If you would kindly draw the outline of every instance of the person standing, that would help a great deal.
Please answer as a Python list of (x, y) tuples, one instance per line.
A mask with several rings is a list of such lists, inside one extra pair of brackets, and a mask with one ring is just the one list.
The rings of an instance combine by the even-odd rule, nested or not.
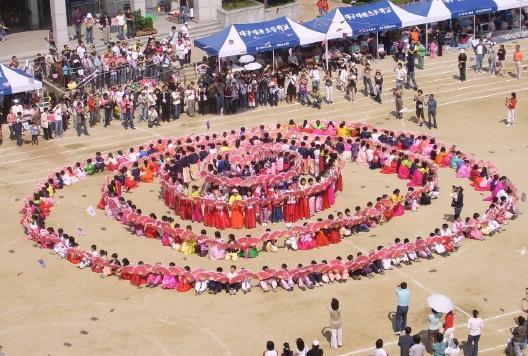
[(48, 109), (49, 108), (45, 107), (43, 112), (40, 117), (40, 124), (43, 131), (44, 139), (48, 142), (51, 138), (52, 140), (50, 125), (48, 118)]
[(119, 40), (124, 40), (124, 31), (125, 21), (125, 17), (122, 11), (120, 10), (116, 16), (116, 21), (118, 29), (118, 34), (117, 36)]
[(398, 85), (394, 90), (393, 88), (393, 95), (395, 99), (396, 111), (396, 118), (401, 120), (403, 117), (403, 93), (402, 86)]
[(497, 75), (504, 76), (504, 65), (506, 57), (506, 52), (505, 48), (503, 44), (501, 44), (498, 51), (497, 52), (497, 65), (496, 63), (497, 69)]
[(368, 96), (370, 92), (370, 96), (375, 96), (373, 89), (372, 80), (371, 78), (372, 74), (372, 70), (369, 65), (368, 62), (364, 68), (363, 73), (364, 92), (364, 96)]
[(266, 351), (263, 352), (263, 356), (277, 356), (279, 355), (277, 351), (275, 350), (274, 343), (273, 341), (267, 341), (266, 346)]
[(463, 188), (461, 187), (453, 187), (453, 190), (451, 195), (452, 201), (451, 205), (454, 209), (454, 216), (461, 216), (461, 212), (464, 204), (463, 200), (464, 200), (463, 192)]
[(100, 26), (101, 24), (103, 35), (103, 42), (107, 45), (110, 41), (111, 21), (110, 15), (109, 17), (106, 11), (100, 19), (99, 22)]
[(466, 72), (467, 56), (465, 53), (464, 49), (460, 49), (460, 53), (458, 57), (458, 59), (459, 77), (460, 81), (463, 82), (466, 80)]
[(496, 61), (497, 57), (495, 49), (495, 43), (494, 41), (490, 39), (487, 55), (488, 56), (489, 72), (490, 75), (496, 75)]
[(342, 326), (343, 324), (341, 316), (341, 312), (339, 308), (339, 302), (336, 298), (332, 298), (330, 306), (328, 309), (330, 314), (331, 341), (330, 342), (331, 348), (336, 350), (343, 345), (342, 340)]
[(516, 321), (517, 323), (517, 327), (512, 327), (510, 330), (512, 334), (512, 345), (515, 356), (524, 356), (524, 351), (522, 351), (526, 348), (528, 329), (526, 324), (526, 320), (523, 316), (519, 316)]
[(403, 86), (405, 82), (406, 71), (405, 70), (403, 67), (402, 63), (398, 63), (394, 70), (394, 71), (396, 74), (396, 86), (400, 85)]
[(512, 92), (510, 96), (511, 97), (506, 98), (507, 116), (506, 120), (507, 122), (507, 127), (511, 127), (515, 126), (515, 112), (517, 101), (515, 92)]
[(95, 23), (94, 19), (91, 13), (88, 13), (84, 21), (85, 26), (86, 30), (86, 43), (89, 44), (93, 43), (93, 27)]
[(382, 339), (378, 339), (375, 343), (375, 348), (373, 356), (388, 356), (387, 352), (383, 349), (383, 341)]
[(396, 288), (397, 304), (395, 326), (396, 329), (395, 332), (398, 335), (403, 332), (406, 328), (407, 317), (409, 306), (410, 291), (407, 288), (407, 282), (403, 282)]
[(309, 356), (323, 356), (323, 351), (320, 347), (320, 344), (318, 340), (314, 340), (312, 343), (312, 348), (308, 351), (306, 355)]
[(72, 19), (74, 24), (76, 36), (76, 39), (80, 40), (81, 38), (81, 29), (83, 21), (83, 17), (79, 7), (76, 7), (72, 15)]
[(382, 103), (381, 98), (382, 89), (383, 85), (383, 77), (380, 70), (378, 69), (377, 69), (374, 77), (374, 81), (375, 91), (376, 95), (374, 100), (381, 104)]
[(326, 100), (328, 104), (332, 104), (333, 102), (333, 82), (332, 78), (331, 73), (332, 72), (328, 71), (325, 76), (324, 81), (325, 79), (326, 99)]
[(475, 60), (475, 72), (476, 72), (480, 73), (482, 68), (483, 61), (485, 53), (485, 47), (481, 39), (480, 38), (478, 44), (474, 47), (475, 55), (476, 55)]
[(435, 99), (433, 94), (430, 94), (429, 97), (427, 104), (428, 112), (428, 119), (429, 129), (430, 129), (434, 126), (435, 129), (437, 129), (436, 114), (437, 107), (437, 103)]
[(466, 354), (469, 356), (474, 356), (478, 355), (478, 345), (480, 338), (481, 334), (481, 330), (483, 327), (483, 321), (479, 318), (479, 314), (478, 310), (473, 310), (472, 313), (473, 317), (469, 319), (467, 325), (468, 333), (467, 346), (467, 350)]
[(17, 117), (14, 124), (11, 126), (13, 126), (13, 130), (15, 137), (17, 146), (22, 146), (23, 144), (23, 129), (22, 116), (22, 112), (17, 112)]
[(421, 343), (421, 339), (420, 335), (417, 334), (413, 336), (413, 344), (410, 349), (409, 352), (409, 356), (425, 356), (426, 354), (426, 350), (425, 346)]
[(524, 58), (523, 54), (520, 49), (520, 45), (517, 45), (515, 51), (513, 55), (514, 66), (515, 70), (515, 74), (517, 79), (521, 79), (522, 75), (522, 62)]
[(134, 20), (134, 15), (130, 9), (127, 9), (125, 15), (127, 27), (127, 38), (130, 39), (135, 37)]
[(440, 313), (433, 309), (431, 309), (431, 312), (428, 317), (429, 322), (428, 331), (429, 345), (431, 345), (432, 346), (435, 341), (436, 334), (438, 334), (440, 329), (442, 313)]
[(413, 337), (409, 334), (411, 334), (411, 328), (406, 326), (405, 330), (405, 334), (399, 336), (398, 345), (400, 348), (400, 356), (409, 356), (410, 354), (410, 350), (413, 344)]
[(416, 96), (415, 94), (414, 99), (416, 107), (416, 117), (418, 121), (417, 125), (421, 127), (423, 126), (425, 121), (424, 112), (424, 106), (425, 98), (422, 90), (418, 90)]

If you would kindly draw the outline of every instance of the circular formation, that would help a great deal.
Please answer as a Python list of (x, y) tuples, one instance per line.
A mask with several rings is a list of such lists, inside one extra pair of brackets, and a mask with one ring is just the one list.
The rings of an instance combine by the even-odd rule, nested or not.
[[(99, 153), (85, 161), (52, 173), (25, 202), (21, 222), (28, 237), (43, 247), (53, 249), (57, 254), (82, 268), (89, 267), (94, 272), (117, 276), (137, 286), (145, 285), (185, 291), (195, 288), (198, 294), (208, 289), (213, 292), (242, 288), (245, 293), (256, 279), (265, 292), (279, 285), (289, 290), (296, 284), (301, 290), (326, 282), (341, 281), (389, 269), (392, 264), (408, 263), (419, 258), (431, 258), (433, 253), (444, 254), (455, 250), (464, 237), (480, 239), (499, 230), (502, 223), (517, 216), (517, 192), (515, 186), (490, 162), (477, 159), (424, 135), (378, 129), (362, 124), (340, 124), (338, 129), (331, 123), (318, 121), (297, 126), (291, 122), (288, 127), (263, 125), (253, 130), (182, 138), (163, 139), (130, 149), (126, 156), (120, 151), (105, 157)], [(151, 182), (156, 175), (161, 176), (164, 199), (170, 204), (167, 194), (177, 182), (200, 178), (200, 162), (209, 165), (216, 159), (189, 148), (204, 147), (206, 143), (234, 149), (230, 164), (248, 163), (242, 156), (247, 155), (250, 163), (261, 158), (278, 158), (287, 154), (294, 166), (307, 167), (315, 162), (318, 167), (311, 171), (315, 178), (326, 182), (326, 187), (315, 194), (323, 193), (335, 201), (335, 194), (342, 189), (341, 169), (345, 161), (353, 161), (408, 180), (409, 191), (404, 195), (396, 189), (391, 196), (385, 194), (363, 209), (357, 207), (355, 213), (347, 212), (313, 222), (304, 222), (303, 226), (288, 226), (285, 230), (270, 231), (257, 238), (246, 236), (238, 239), (231, 233), (229, 242), (217, 241), (218, 230), (213, 238), (196, 234), (190, 228), (182, 229), (165, 215), (160, 222), (154, 215), (147, 216), (122, 196), (123, 191), (135, 188), (139, 182)], [(92, 252), (80, 249), (73, 238), (61, 229), (46, 226), (46, 219), (52, 212), (54, 192), (87, 177), (105, 171), (117, 171), (113, 179), (109, 178), (98, 206), (136, 232), (160, 239), (164, 244), (182, 249), (184, 253), (203, 245), (209, 250), (223, 251), (226, 259), (236, 260), (239, 255), (246, 257), (247, 250), (261, 242), (272, 247), (278, 238), (285, 238), (291, 249), (306, 249), (339, 242), (342, 237), (373, 227), (420, 205), (426, 205), (439, 194), (436, 170), (441, 167), (453, 168), (459, 178), (469, 178), (474, 189), (491, 191), (490, 206), (481, 216), (477, 213), (463, 220), (456, 215), (452, 228), (432, 233), (427, 239), (418, 238), (413, 242), (396, 240), (394, 244), (371, 252), (367, 255), (347, 256), (346, 261), (339, 257), (331, 261), (312, 262), (289, 269), (285, 264), (275, 270), (265, 266), (257, 273), (244, 269), (237, 271), (234, 265), (227, 274), (220, 267), (215, 271), (206, 271), (201, 268), (179, 267), (172, 263), (168, 266), (146, 264), (141, 261), (133, 266), (126, 258), (120, 261), (116, 253), (110, 257), (92, 245)], [(222, 211), (228, 206), (232, 209), (225, 218), (233, 221), (233, 212), (247, 210), (249, 203), (259, 204), (259, 199), (278, 206), (284, 216), (291, 198), (310, 200), (312, 191), (291, 186), (302, 178), (302, 169), (294, 175), (285, 171), (279, 179), (258, 181), (258, 176), (249, 184), (239, 180), (204, 180), (204, 186), (229, 191), (229, 200), (223, 202)], [(231, 199), (239, 194), (238, 189), (247, 189), (252, 192), (257, 184), (274, 184), (272, 192), (278, 194), (275, 187), (285, 186), (286, 197)], [(191, 220), (194, 210), (204, 212), (208, 206), (216, 207), (217, 202), (207, 205), (205, 200), (191, 200)], [(318, 157), (301, 154), (302, 142), (308, 142), (318, 150)], [(187, 167), (180, 165), (189, 154), (198, 156)], [(308, 219), (319, 211), (315, 207), (313, 214), (296, 220)]]

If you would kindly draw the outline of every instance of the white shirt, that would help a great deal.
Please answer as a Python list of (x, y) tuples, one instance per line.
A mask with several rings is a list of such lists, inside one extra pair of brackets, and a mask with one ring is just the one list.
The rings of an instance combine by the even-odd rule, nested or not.
[(460, 348), (452, 349), (448, 349), (450, 348), (446, 349), (445, 354), (447, 356), (459, 356), (460, 354)]
[(318, 69), (313, 69), (311, 70), (310, 70), (309, 74), (312, 79), (312, 80), (316, 81), (320, 81), (320, 74)]
[(124, 26), (125, 24), (125, 16), (123, 15), (117, 15), (116, 18), (118, 27), (119, 26)]
[(375, 349), (374, 354), (373, 352), (373, 356), (387, 356), (387, 355), (386, 351), (382, 348), (380, 349)]
[(404, 80), (405, 74), (405, 69), (401, 68), (402, 69), (398, 68), (395, 70), (396, 74), (396, 80), (400, 81), (403, 80)]
[(481, 334), (481, 330), (483, 327), (483, 323), (482, 319), (478, 318), (470, 318), (467, 323), (468, 335), (475, 336), (479, 335)]

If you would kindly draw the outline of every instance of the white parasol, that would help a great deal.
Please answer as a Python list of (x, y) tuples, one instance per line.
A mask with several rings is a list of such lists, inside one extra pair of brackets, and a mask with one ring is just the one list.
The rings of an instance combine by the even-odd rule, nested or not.
[(453, 304), (451, 300), (447, 297), (443, 295), (437, 294), (435, 295), (431, 295), (428, 299), (428, 305), (433, 309), (438, 312), (445, 313), (449, 312), (453, 310)]
[(262, 66), (261, 64), (256, 62), (251, 62), (253, 63), (246, 64), (244, 67), (245, 69), (249, 71), (253, 70), (257, 70), (261, 68), (262, 68)]
[(235, 65), (233, 65), (231, 69), (232, 72), (240, 72), (244, 70), (244, 67), (239, 66)]
[(244, 55), (239, 58), (239, 63), (244, 64), (246, 64), (254, 61), (255, 58), (251, 55)]

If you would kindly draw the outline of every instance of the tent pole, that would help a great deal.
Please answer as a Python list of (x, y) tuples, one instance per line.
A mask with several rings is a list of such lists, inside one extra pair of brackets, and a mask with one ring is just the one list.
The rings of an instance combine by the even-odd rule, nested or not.
[(220, 74), (221, 70), (221, 64), (220, 60), (221, 60), (220, 56), (218, 56), (218, 74)]
[(272, 51), (272, 69), (274, 72), (275, 68), (275, 61), (274, 48)]
[(519, 13), (519, 38), (522, 38), (522, 0), (520, 0)]
[(426, 23), (425, 26), (425, 48), (427, 54), (428, 46), (428, 23)]
[(376, 59), (379, 59), (379, 31), (377, 31), (376, 34)]
[(476, 37), (476, 15), (474, 15), (473, 18), (474, 22), (473, 20), (473, 39), (477, 38)]
[(326, 39), (325, 48), (326, 65), (326, 71), (329, 71), (329, 61), (328, 44), (328, 38)]

